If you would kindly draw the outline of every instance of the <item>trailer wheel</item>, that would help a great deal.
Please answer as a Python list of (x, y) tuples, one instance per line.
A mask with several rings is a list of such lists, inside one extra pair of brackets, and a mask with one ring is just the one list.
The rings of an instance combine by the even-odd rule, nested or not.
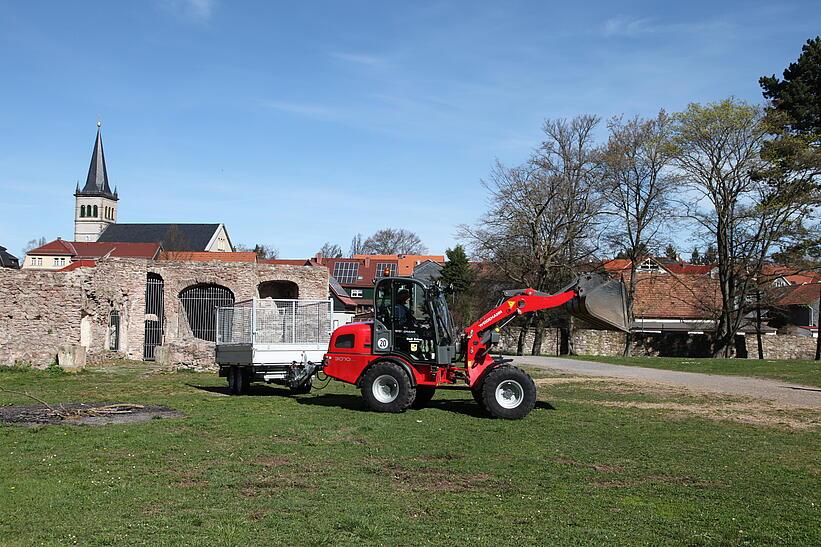
[(402, 412), (412, 405), (416, 394), (407, 373), (399, 365), (389, 362), (382, 362), (374, 365), (367, 370), (363, 378), (361, 390), (363, 398), (370, 409), (379, 412)]
[(536, 389), (535, 384), (530, 376), (519, 368), (510, 366), (502, 366), (489, 372), (483, 381), (482, 388), (482, 398), (486, 409), (493, 417), (507, 419), (521, 419), (528, 415), (535, 405), (536, 399)]
[(412, 407), (415, 409), (421, 409), (426, 407), (434, 397), (436, 390), (436, 388), (432, 386), (416, 386), (416, 395)]
[(243, 395), (247, 393), (249, 382), (249, 376), (248, 371), (241, 367), (235, 366), (230, 366), (228, 373), (228, 384), (230, 393), (234, 395)]

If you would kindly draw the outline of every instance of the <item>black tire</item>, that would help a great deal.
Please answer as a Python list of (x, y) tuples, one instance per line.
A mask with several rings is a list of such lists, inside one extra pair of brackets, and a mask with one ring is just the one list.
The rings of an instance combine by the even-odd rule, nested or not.
[(297, 386), (291, 386), (290, 389), (291, 394), (295, 395), (302, 394), (307, 394), (311, 392), (312, 386), (313, 377), (309, 377), (311, 378), (306, 379), (303, 383)]
[(421, 409), (426, 407), (434, 397), (436, 390), (436, 388), (432, 386), (416, 386), (416, 395), (412, 407), (415, 409)]
[(243, 395), (247, 393), (250, 382), (249, 371), (241, 367), (233, 366), (229, 368), (228, 375), (228, 380), (229, 390), (232, 395)]
[(536, 397), (536, 385), (530, 376), (519, 368), (511, 366), (502, 366), (488, 372), (482, 383), (482, 397), (485, 409), (495, 418), (510, 419), (521, 419), (528, 415), (535, 407)]
[(484, 401), (482, 392), (483, 382), (479, 382), (478, 385), (471, 389), (471, 391), (473, 398), (483, 411), (487, 412)]
[(409, 376), (401, 366), (391, 362), (381, 362), (375, 364), (366, 371), (361, 384), (362, 395), (368, 407), (372, 410), (379, 412), (391, 412), (396, 413), (404, 411), (413, 404), (416, 393)]

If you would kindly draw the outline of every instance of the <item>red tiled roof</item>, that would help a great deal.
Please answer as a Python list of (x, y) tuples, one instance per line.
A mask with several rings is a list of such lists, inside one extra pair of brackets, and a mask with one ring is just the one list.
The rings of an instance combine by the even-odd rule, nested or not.
[(815, 303), (819, 300), (819, 296), (821, 292), (821, 283), (807, 283), (800, 285), (794, 285), (778, 288), (776, 292), (776, 296), (775, 300), (778, 305), (811, 305)]
[(340, 282), (343, 286), (350, 287), (361, 287), (365, 288), (373, 286), (373, 282), (377, 275), (376, 265), (386, 263), (398, 264), (398, 260), (389, 260), (385, 259), (373, 260), (369, 258), (365, 259), (345, 258), (322, 258), (321, 265), (327, 267), (331, 276), (334, 274), (334, 268), (337, 263), (358, 263), (359, 266), (356, 279), (351, 282)]
[(713, 319), (715, 310), (720, 308), (721, 301), (718, 282), (708, 276), (638, 273), (637, 278), (636, 292), (634, 304), (634, 316), (638, 318)]
[(90, 258), (94, 259), (106, 256), (129, 258), (156, 258), (160, 249), (160, 243), (97, 242), (75, 242), (58, 239), (28, 252), (29, 255), (68, 255), (77, 259)]
[(217, 261), (226, 262), (257, 262), (257, 255), (253, 252), (209, 252), (203, 251), (199, 252), (179, 251), (163, 251), (160, 255), (160, 260), (184, 261), (199, 262)]
[(56, 271), (61, 272), (67, 272), (75, 270), (80, 268), (91, 267), (96, 267), (96, 260), (79, 260), (74, 262), (73, 262), (61, 269)]
[(670, 273), (689, 275), (700, 275), (709, 274), (716, 266), (711, 264), (701, 265), (686, 263), (676, 262), (663, 265)]
[(307, 259), (263, 259), (258, 261), (264, 264), (287, 265), (304, 266), (309, 265), (311, 261)]
[(630, 259), (613, 259), (603, 263), (602, 266), (606, 272), (612, 272), (625, 270), (630, 268), (631, 264)]

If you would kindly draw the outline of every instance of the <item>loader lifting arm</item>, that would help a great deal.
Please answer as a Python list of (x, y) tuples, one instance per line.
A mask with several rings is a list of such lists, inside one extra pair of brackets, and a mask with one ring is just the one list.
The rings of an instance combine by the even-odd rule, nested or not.
[(554, 294), (548, 294), (530, 288), (503, 292), (504, 297), (501, 303), (465, 329), (465, 337), (466, 347), (465, 354), (468, 383), (472, 388), (479, 382), (487, 369), (494, 364), (494, 359), (488, 354), (493, 345), (499, 341), (499, 329), (517, 316), (544, 310), (564, 307), (570, 314), (583, 319), (590, 324), (604, 329), (628, 331), (623, 284), (617, 281), (605, 279), (595, 275), (589, 274), (578, 278), (565, 288)]

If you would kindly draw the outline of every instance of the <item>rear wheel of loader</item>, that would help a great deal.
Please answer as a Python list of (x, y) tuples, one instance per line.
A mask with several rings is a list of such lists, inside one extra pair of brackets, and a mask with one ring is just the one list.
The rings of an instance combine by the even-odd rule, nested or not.
[(416, 391), (416, 395), (413, 404), (413, 408), (418, 409), (425, 408), (430, 402), (434, 396), (436, 391), (435, 387), (429, 386), (417, 386)]
[(391, 362), (382, 362), (374, 365), (365, 372), (361, 387), (362, 395), (370, 409), (379, 412), (403, 412), (413, 404), (416, 393), (408, 375), (401, 366)]
[(483, 381), (482, 390), (482, 398), (486, 409), (493, 417), (507, 419), (522, 419), (534, 408), (536, 400), (536, 389), (535, 384), (530, 376), (519, 368), (508, 366), (503, 366), (490, 371)]

